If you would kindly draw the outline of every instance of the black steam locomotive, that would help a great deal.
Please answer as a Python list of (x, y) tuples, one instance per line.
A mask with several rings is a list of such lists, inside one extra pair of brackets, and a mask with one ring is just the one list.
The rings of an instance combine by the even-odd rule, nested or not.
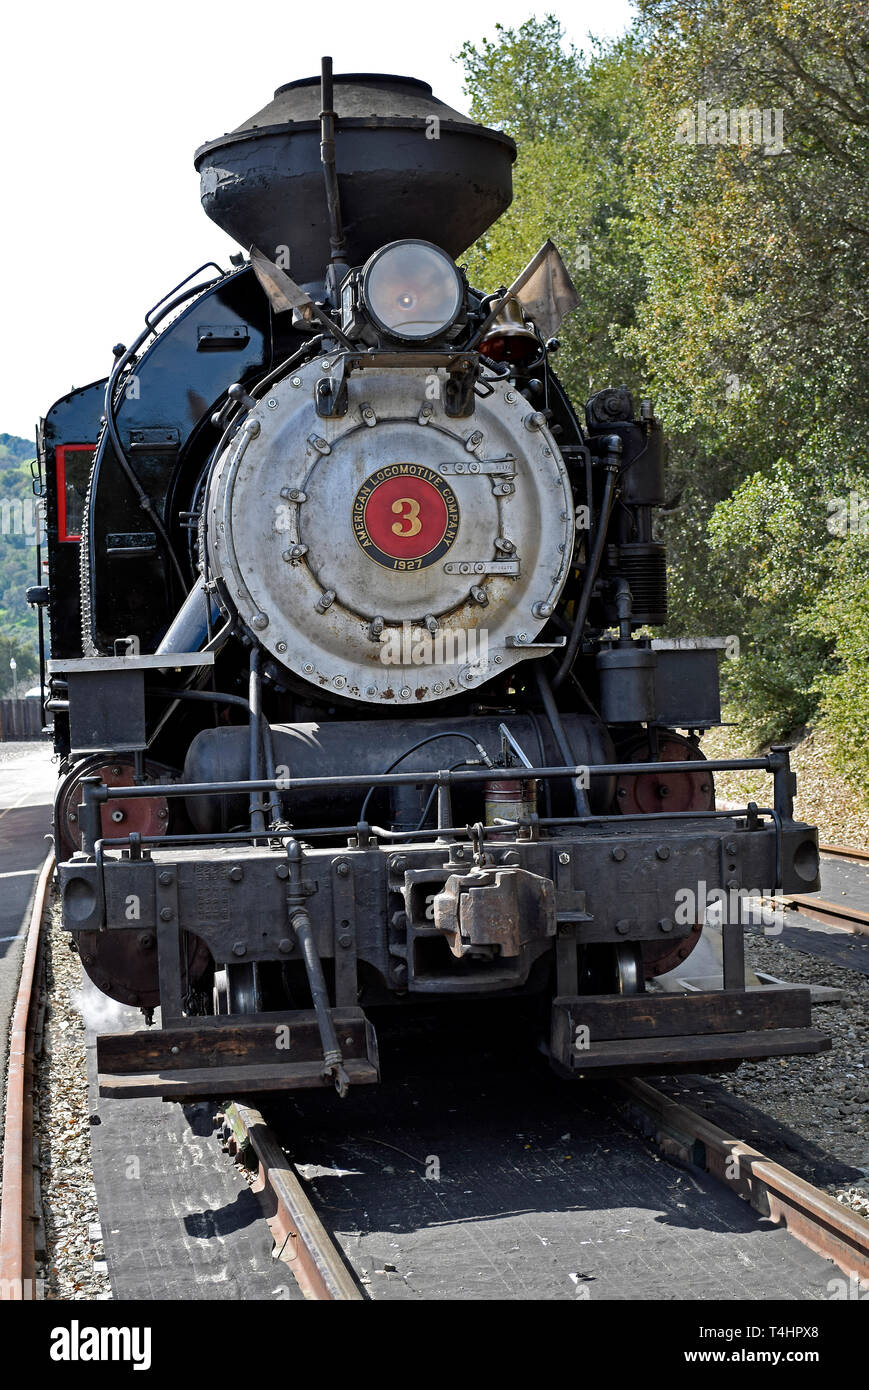
[[(808, 990), (746, 990), (740, 911), (723, 913), (723, 989), (646, 988), (681, 964), (699, 941), (710, 891), (738, 906), (747, 888), (811, 891), (818, 887), (817, 831), (795, 820), (787, 749), (726, 765), (704, 761), (698, 738), (720, 715), (715, 644), (655, 641), (637, 633), (666, 619), (666, 562), (652, 519), (663, 498), (663, 442), (652, 404), (618, 387), (597, 392), (579, 418), (552, 366), (559, 323), (578, 298), (558, 251), (548, 242), (510, 286), (488, 294), (471, 286), (456, 259), (510, 204), (514, 142), (445, 106), (417, 79), (365, 74), (334, 77), (327, 59), (320, 78), (288, 83), (255, 117), (196, 152), (204, 210), (245, 248), (229, 272), (205, 265), (151, 310), (133, 344), (116, 346), (110, 375), (57, 401), (39, 428), (39, 453), (46, 486), (50, 584), (31, 593), (50, 615), (49, 701), (62, 768), (54, 829), (64, 921), (96, 986), (160, 1024), (98, 1040), (101, 1092), (182, 1098), (378, 1080), (374, 1018), (384, 1009), (503, 995), (540, 1009), (551, 1065), (567, 1076), (713, 1066), (829, 1045), (811, 1026)], [(712, 774), (722, 766), (763, 768), (772, 775), (770, 805), (717, 812)]]

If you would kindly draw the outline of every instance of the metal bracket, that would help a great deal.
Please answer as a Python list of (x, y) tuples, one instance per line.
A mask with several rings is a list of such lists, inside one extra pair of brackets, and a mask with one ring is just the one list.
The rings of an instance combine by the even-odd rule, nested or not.
[(355, 904), (353, 865), (351, 857), (341, 857), (332, 861), (333, 940), (335, 980), (335, 1002), (337, 1007), (344, 1005), (356, 1005), (358, 995)]

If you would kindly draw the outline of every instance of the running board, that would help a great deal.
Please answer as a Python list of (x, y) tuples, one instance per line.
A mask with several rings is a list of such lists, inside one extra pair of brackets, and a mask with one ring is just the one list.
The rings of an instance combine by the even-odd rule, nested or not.
[[(239, 1099), (259, 1092), (317, 1088), (334, 1084), (324, 1073), (321, 1039), (314, 1010), (250, 1015), (195, 1017), (182, 1026), (99, 1036), (96, 1041), (99, 1096), (125, 1098), (153, 1097), (186, 1102), (204, 1098)], [(361, 1008), (331, 1009), (349, 1084), (373, 1084), (380, 1080), (376, 1034)]]
[(706, 993), (560, 997), (553, 1001), (550, 1060), (557, 1073), (573, 1077), (706, 1070), (712, 1067), (732, 1068), (744, 1061), (830, 1050), (831, 1038), (811, 1025), (811, 1002), (808, 988), (767, 986), (761, 991), (718, 991)]

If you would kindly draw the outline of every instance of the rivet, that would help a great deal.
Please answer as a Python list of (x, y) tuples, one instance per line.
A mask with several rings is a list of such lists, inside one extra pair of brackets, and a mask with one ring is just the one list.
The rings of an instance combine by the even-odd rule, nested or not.
[(287, 650), (287, 643), (283, 641), (279, 641), (276, 645), (276, 650), (280, 653), (284, 654)]
[(739, 886), (739, 881), (735, 878), (727, 879), (726, 886), (729, 889), (737, 889)]
[(289, 938), (285, 937), (278, 942), (279, 950), (283, 953), (288, 953), (292, 951), (294, 947), (293, 941)]
[(288, 866), (283, 863), (279, 863), (275, 869), (276, 877), (279, 879), (284, 880), (288, 877), (289, 871)]
[(656, 848), (656, 855), (659, 860), (668, 860), (670, 856), (670, 848), (667, 846), (660, 846)]
[(229, 869), (227, 877), (234, 882), (240, 882), (243, 876), (243, 871), (241, 867), (236, 865)]
[(353, 940), (352, 936), (345, 934), (338, 938), (338, 943), (341, 948), (348, 949), (352, 946)]
[(267, 615), (260, 613), (253, 617), (251, 624), (252, 627), (257, 630), (262, 630), (268, 626), (269, 619)]
[(297, 388), (302, 386), (302, 379), (297, 376), (292, 378), (292, 386)]
[(624, 860), (626, 856), (626, 850), (622, 847), (619, 846), (612, 849), (611, 854), (612, 859), (618, 862), (620, 862)]
[(390, 872), (397, 875), (404, 873), (406, 868), (406, 857), (399, 855), (392, 857), (389, 863)]
[(159, 881), (161, 885), (168, 886), (172, 884), (173, 880), (173, 874), (169, 871), (162, 871), (159, 875)]
[(658, 922), (659, 929), (663, 932), (670, 932), (673, 928), (673, 923), (672, 919), (666, 918), (661, 918)]
[(173, 1045), (170, 1049), (170, 1055), (178, 1055), (180, 1050), (177, 1045)]
[(629, 920), (621, 920), (616, 923), (616, 930), (618, 934), (627, 935), (631, 929), (631, 924)]
[(161, 909), (160, 914), (160, 918), (165, 922), (170, 922), (173, 918), (173, 910), (168, 906)]
[(246, 947), (245, 943), (238, 941), (240, 942), (235, 942), (232, 948), (234, 955), (240, 957), (246, 955)]
[(307, 674), (311, 674), (314, 672), (314, 668), (313, 664), (309, 663), (305, 663), (303, 667), (303, 671)]
[(410, 688), (405, 686), (400, 689), (399, 694), (402, 699), (410, 699), (412, 692)]
[(728, 855), (736, 855), (738, 852), (738, 845), (734, 842), (730, 841), (725, 844), (725, 850)]

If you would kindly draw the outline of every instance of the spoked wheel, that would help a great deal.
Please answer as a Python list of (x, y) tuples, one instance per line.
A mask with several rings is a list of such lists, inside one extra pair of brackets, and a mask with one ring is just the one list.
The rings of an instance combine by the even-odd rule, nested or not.
[(226, 965), (215, 971), (213, 992), (214, 1010), (216, 1015), (247, 1014), (262, 1012), (262, 996), (258, 964), (253, 962), (239, 965)]

